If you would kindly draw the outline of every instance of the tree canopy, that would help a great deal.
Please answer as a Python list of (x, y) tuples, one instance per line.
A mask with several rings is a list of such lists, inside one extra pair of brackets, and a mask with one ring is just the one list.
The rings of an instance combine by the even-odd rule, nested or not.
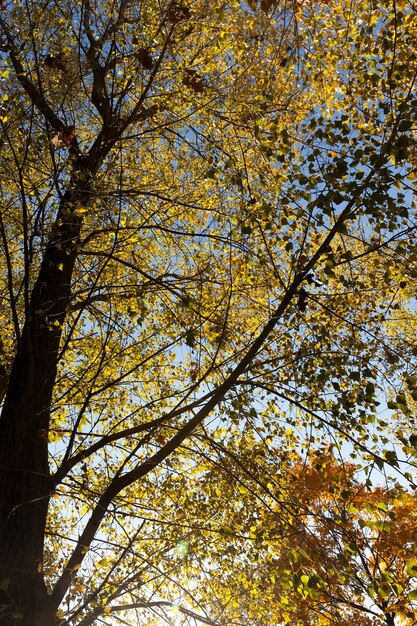
[(89, 626), (95, 624), (247, 626), (411, 626), (417, 624), (416, 415), (417, 392), (416, 285), (417, 261), (415, 181), (417, 177), (417, 18), (413, 1), (278, 0), (135, 0), (2, 0), (0, 15), (0, 249), (0, 626)]

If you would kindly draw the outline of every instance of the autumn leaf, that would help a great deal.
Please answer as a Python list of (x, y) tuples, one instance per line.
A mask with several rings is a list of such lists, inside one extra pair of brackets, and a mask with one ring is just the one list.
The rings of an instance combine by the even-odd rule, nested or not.
[(176, 24), (182, 21), (188, 21), (191, 17), (192, 14), (190, 8), (184, 4), (175, 0), (172, 0), (169, 4), (167, 13), (167, 17), (168, 21), (172, 24)]
[(142, 47), (140, 47), (135, 51), (135, 55), (138, 60), (144, 68), (149, 70), (153, 68), (154, 66), (154, 62), (151, 55), (147, 49)]
[(61, 133), (56, 134), (51, 140), (52, 145), (57, 149), (59, 149), (70, 145), (76, 134), (75, 131), (75, 126), (71, 125), (64, 129)]
[(182, 84), (191, 89), (197, 93), (203, 93), (205, 88), (205, 82), (203, 77), (195, 70), (188, 68), (184, 71), (182, 82)]

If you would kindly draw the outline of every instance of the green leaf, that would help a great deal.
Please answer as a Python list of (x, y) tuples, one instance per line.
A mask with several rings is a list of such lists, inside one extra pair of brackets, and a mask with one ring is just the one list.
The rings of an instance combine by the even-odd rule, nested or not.
[(416, 559), (412, 559), (407, 562), (405, 569), (406, 574), (410, 576), (411, 577), (417, 578), (417, 561)]
[(397, 595), (401, 595), (404, 589), (403, 588), (399, 583), (394, 582), (390, 584), (396, 594)]
[(391, 589), (387, 586), (379, 586), (377, 590), (378, 595), (383, 598), (388, 598), (391, 593)]

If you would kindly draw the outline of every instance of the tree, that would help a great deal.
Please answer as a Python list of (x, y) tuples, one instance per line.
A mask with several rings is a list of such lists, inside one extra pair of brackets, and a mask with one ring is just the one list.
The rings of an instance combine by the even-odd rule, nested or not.
[[(227, 547), (230, 542), (225, 541), (221, 577), (227, 581), (221, 599), (224, 623), (238, 623), (244, 614), (249, 623), (264, 624), (266, 615), (273, 616), (277, 623), (318, 625), (341, 624), (349, 626), (353, 624), (387, 626), (398, 623), (410, 625), (415, 624), (417, 591), (415, 585), (416, 549), (413, 537), (415, 526), (415, 494), (406, 493), (398, 483), (386, 488), (366, 486), (355, 478), (356, 467), (349, 463), (337, 463), (330, 450), (318, 450), (307, 463), (304, 458), (277, 465), (268, 454), (270, 488), (264, 485), (262, 500), (259, 458), (257, 471), (253, 466), (250, 473), (236, 467), (237, 456), (223, 469), (244, 483), (242, 499), (248, 506), (243, 514), (230, 498), (223, 505), (240, 553), (247, 556), (238, 577), (232, 566), (237, 557), (228, 553)], [(203, 603), (208, 606), (219, 593), (208, 588)], [(193, 514), (197, 503), (192, 502), (189, 506)], [(280, 474), (273, 474), (274, 466), (279, 468)], [(241, 588), (247, 589), (241, 598)]]
[[(414, 310), (410, 305), (415, 275), (415, 179), (416, 61), (409, 55), (417, 36), (411, 4), (360, 2), (357, 20), (346, 3), (209, 2), (83, 2), (79, 4), (34, 1), (3, 2), (0, 21), (3, 98), (1, 114), (1, 195), (2, 295), (0, 461), (0, 583), (1, 625), (87, 624), (132, 610), (162, 611), (180, 584), (188, 600), (179, 613), (211, 625), (222, 616), (205, 614), (195, 565), (183, 569), (195, 578), (180, 582), (181, 558), (190, 542), (181, 487), (198, 502), (200, 518), (221, 516), (209, 494), (233, 489), (233, 475), (203, 469), (211, 451), (232, 450), (239, 438), (247, 467), (263, 453), (270, 437), (283, 468), (304, 447), (326, 437), (352, 442), (354, 454), (382, 467), (387, 462), (402, 471), (396, 448), (389, 448), (388, 425), (377, 412), (386, 380), (398, 442), (413, 456), (415, 439), (409, 420), (415, 386)], [(199, 556), (200, 573), (217, 580), (215, 568)], [(196, 543), (207, 542), (211, 531), (200, 525)], [(226, 532), (232, 556), (237, 557), (232, 532)]]

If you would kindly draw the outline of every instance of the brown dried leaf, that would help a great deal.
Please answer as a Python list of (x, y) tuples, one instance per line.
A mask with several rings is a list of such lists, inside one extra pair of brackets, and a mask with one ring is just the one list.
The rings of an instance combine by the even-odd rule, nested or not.
[(151, 70), (154, 66), (154, 62), (152, 57), (148, 50), (145, 48), (141, 47), (136, 50), (135, 55), (137, 59), (145, 69)]
[(44, 58), (43, 62), (45, 66), (50, 69), (58, 72), (65, 73), (67, 69), (64, 56), (62, 52), (60, 52), (54, 55), (49, 54)]
[(168, 5), (167, 18), (168, 22), (172, 24), (176, 24), (182, 21), (186, 21), (190, 19), (192, 14), (190, 9), (185, 5), (180, 2), (174, 0)]
[(51, 139), (51, 143), (56, 149), (60, 149), (64, 147), (69, 145), (75, 136), (76, 135), (75, 130), (75, 125), (71, 125), (67, 127), (61, 132), (57, 134)]
[(199, 74), (196, 70), (190, 69), (186, 69), (183, 78), (182, 82), (186, 87), (190, 88), (197, 93), (203, 93), (205, 87), (204, 80), (203, 76)]

